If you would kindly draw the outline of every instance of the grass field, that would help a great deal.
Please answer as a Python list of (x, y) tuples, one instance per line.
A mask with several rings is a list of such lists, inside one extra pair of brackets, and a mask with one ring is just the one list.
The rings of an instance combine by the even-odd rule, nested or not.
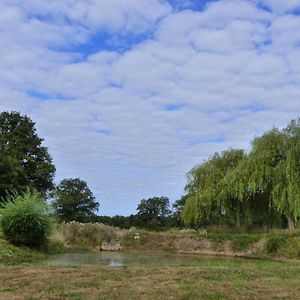
[[(296, 299), (300, 299), (300, 261), (280, 262), (264, 260), (215, 258), (204, 260), (194, 264), (173, 266), (163, 265), (158, 261), (152, 265), (131, 265), (115, 268), (92, 265), (76, 267), (72, 266), (49, 266), (38, 262), (47, 258), (49, 253), (31, 250), (25, 247), (16, 247), (4, 240), (0, 233), (0, 300), (21, 299), (89, 299), (118, 299), (122, 300), (141, 299)], [(191, 252), (202, 247), (203, 240), (209, 240), (212, 246), (222, 250), (224, 246), (224, 241), (230, 241), (233, 250), (238, 250), (250, 249), (252, 245), (261, 239), (265, 239), (265, 245), (261, 253), (267, 257), (299, 258), (299, 232), (292, 233), (271, 233), (267, 235), (257, 234), (209, 234), (205, 237), (199, 236), (195, 233), (190, 234), (170, 233), (141, 232), (140, 239), (136, 240), (130, 235), (124, 236), (124, 245), (128, 248), (157, 251), (157, 249), (186, 249)], [(55, 251), (59, 248), (52, 242), (52, 247)]]
[(229, 260), (217, 258), (204, 262), (202, 266), (192, 267), (166, 267), (132, 266), (116, 268), (87, 266), (77, 267), (52, 267), (36, 264), (14, 265), (4, 264), (0, 265), (0, 299), (6, 300), (15, 299), (118, 299), (236, 299), (300, 299), (300, 263), (250, 260)]

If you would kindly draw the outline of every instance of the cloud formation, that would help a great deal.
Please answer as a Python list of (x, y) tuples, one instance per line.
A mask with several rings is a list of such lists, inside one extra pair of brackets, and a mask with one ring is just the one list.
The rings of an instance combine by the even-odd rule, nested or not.
[(131, 1), (63, 1), (54, 0), (47, 2), (28, 0), (7, 0), (1, 2), (0, 29), (0, 110), (17, 110), (30, 115), (37, 123), (38, 130), (54, 159), (57, 169), (57, 181), (66, 177), (79, 177), (87, 181), (101, 205), (101, 214), (132, 214), (141, 198), (164, 194), (175, 201), (183, 192), (186, 172), (216, 151), (222, 151), (229, 147), (248, 148), (250, 139), (275, 125), (281, 127), (298, 116), (300, 108), (300, 29), (299, 1), (239, 0), (206, 1), (205, 5), (197, 6), (190, 2), (149, 0)]

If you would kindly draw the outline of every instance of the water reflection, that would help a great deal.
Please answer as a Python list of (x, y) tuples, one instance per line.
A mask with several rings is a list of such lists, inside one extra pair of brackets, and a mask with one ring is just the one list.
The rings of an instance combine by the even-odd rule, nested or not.
[[(124, 251), (120, 252), (110, 252), (88, 253), (73, 253), (54, 255), (45, 260), (45, 264), (56, 265), (98, 265), (114, 267), (119, 267), (131, 265), (178, 266), (193, 266), (202, 264), (212, 259), (216, 260), (216, 257), (193, 255), (188, 255), (160, 252), (136, 251)], [(236, 262), (239, 260), (235, 258), (234, 261)], [(217, 258), (220, 259), (227, 259), (225, 258)]]
[(118, 267), (123, 266), (123, 263), (120, 261), (115, 260), (111, 260), (109, 263), (109, 266), (114, 267)]

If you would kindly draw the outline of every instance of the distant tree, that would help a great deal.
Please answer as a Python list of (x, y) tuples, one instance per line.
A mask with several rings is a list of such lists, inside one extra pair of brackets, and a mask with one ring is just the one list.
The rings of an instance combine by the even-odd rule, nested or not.
[(95, 218), (95, 214), (99, 208), (99, 203), (96, 202), (94, 197), (86, 182), (77, 178), (73, 179), (64, 179), (57, 187), (54, 193), (54, 199), (52, 203), (53, 208), (56, 215), (60, 221), (65, 221), (67, 222), (72, 221), (85, 222), (93, 220)]
[(13, 193), (22, 193), (29, 189), (36, 190), (44, 195), (54, 188), (53, 179), (55, 171), (55, 167), (46, 147), (42, 146), (43, 139), (39, 138), (36, 132), (35, 124), (27, 115), (23, 116), (16, 112), (2, 112), (0, 115), (0, 204), (9, 195)]
[(182, 220), (182, 213), (185, 203), (186, 203), (187, 195), (184, 195), (179, 199), (174, 202), (172, 206), (173, 210), (172, 216), (171, 216), (173, 220), (172, 225), (175, 226), (181, 226), (183, 225)]
[(169, 206), (169, 199), (166, 197), (152, 197), (154, 198), (145, 199), (141, 200), (137, 208), (138, 212), (136, 216), (136, 221), (138, 226), (150, 228), (155, 229), (158, 227), (164, 226), (166, 223), (166, 219), (171, 213)]

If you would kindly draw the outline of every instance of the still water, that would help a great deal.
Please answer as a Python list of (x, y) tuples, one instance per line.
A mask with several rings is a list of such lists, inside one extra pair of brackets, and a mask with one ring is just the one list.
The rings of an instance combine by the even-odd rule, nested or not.
[(54, 255), (51, 256), (44, 261), (45, 264), (58, 266), (65, 265), (72, 265), (76, 266), (81, 265), (96, 265), (116, 267), (135, 265), (167, 266), (191, 266), (200, 265), (211, 260), (218, 260), (222, 259), (238, 261), (242, 259), (232, 258), (219, 258), (207, 256), (194, 255), (178, 254), (163, 252), (135, 251), (110, 252), (88, 253), (73, 253)]

